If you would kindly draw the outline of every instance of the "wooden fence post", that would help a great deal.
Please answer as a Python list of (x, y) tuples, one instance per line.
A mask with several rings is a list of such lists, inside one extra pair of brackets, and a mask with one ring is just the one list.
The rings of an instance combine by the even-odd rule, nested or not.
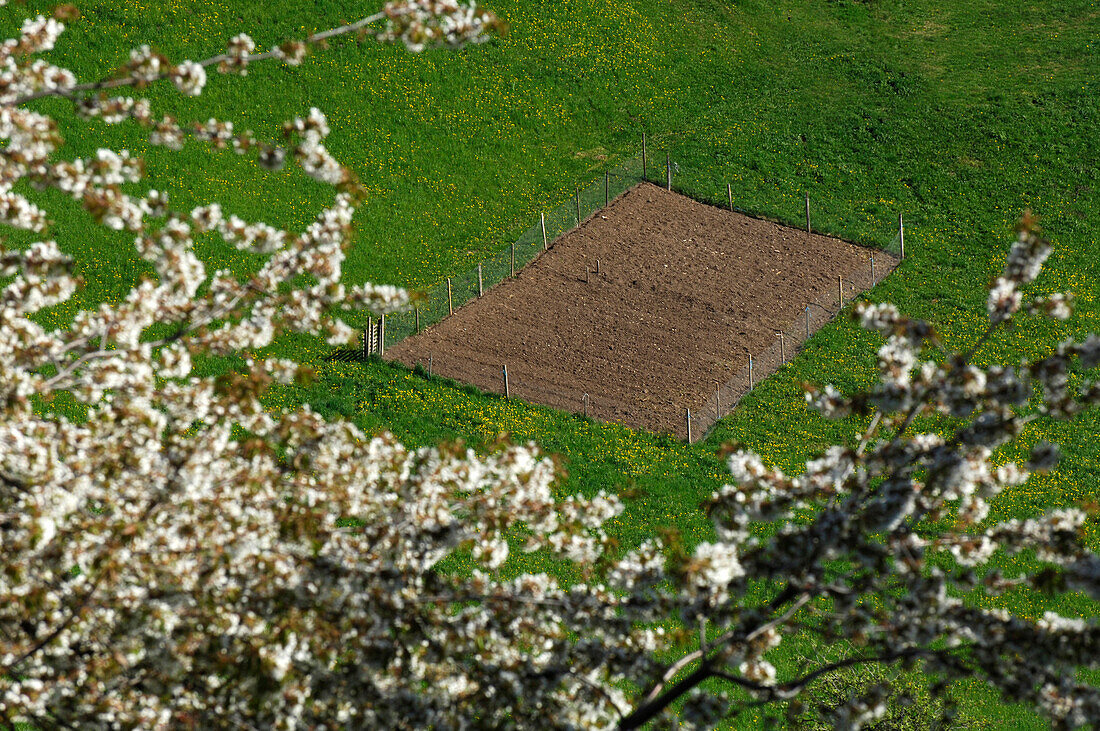
[(667, 188), (671, 192), (671, 185), (672, 179), (671, 172), (670, 153), (666, 150), (666, 166)]
[(805, 309), (806, 321), (806, 338), (808, 339), (810, 336), (810, 308), (808, 304)]
[(596, 266), (595, 271), (597, 275), (600, 273), (600, 261), (598, 258), (596, 261)]
[(510, 268), (510, 276), (515, 277), (515, 245), (514, 241), (511, 245)]
[(731, 183), (727, 183), (727, 188), (729, 204), (730, 211), (733, 212), (732, 189)]
[(904, 237), (903, 214), (899, 212), (899, 231), (900, 253), (900, 258), (904, 260)]
[(505, 394), (506, 398), (510, 398), (510, 392), (508, 375), (507, 368), (506, 364), (502, 365), (504, 384)]
[(687, 437), (687, 442), (690, 444), (692, 440), (691, 421), (691, 416), (690, 409), (685, 409), (686, 413)]
[(482, 268), (482, 264), (483, 263), (479, 262), (478, 267), (478, 283), (479, 297), (483, 296), (483, 285)]
[(807, 191), (805, 194), (805, 204), (806, 226), (807, 233), (812, 233), (811, 229), (810, 216), (810, 206), (809, 195)]
[(414, 308), (415, 318), (415, 332), (418, 333), (420, 332), (420, 314), (418, 306)]
[(785, 336), (783, 332), (778, 333), (780, 337), (781, 359), (781, 364), (785, 362)]
[(753, 360), (751, 354), (749, 356), (749, 388), (751, 391), (754, 387), (753, 366)]
[(588, 419), (589, 409), (589, 396), (586, 392), (583, 395), (583, 409), (584, 417)]
[(369, 339), (370, 325), (368, 321), (368, 327), (363, 330), (363, 347), (362, 351), (363, 359), (366, 360), (369, 356)]
[(844, 305), (843, 298), (843, 287), (842, 276), (838, 276), (838, 311), (842, 309)]
[(875, 273), (874, 256), (873, 252), (871, 252), (870, 255), (871, 270), (872, 284), (873, 286), (876, 282)]
[(544, 247), (544, 251), (548, 248), (547, 239), (546, 229), (545, 224), (544, 213), (540, 211), (540, 222)]
[(642, 138), (642, 153), (643, 173), (642, 178), (644, 182), (647, 178), (646, 161), (646, 141), (645, 134), (643, 131)]
[(453, 314), (453, 308), (452, 291), (451, 278), (447, 277), (447, 284), (448, 306), (449, 315)]
[(384, 355), (385, 325), (385, 316), (384, 314), (380, 316), (379, 323), (378, 346), (378, 353), (380, 357)]

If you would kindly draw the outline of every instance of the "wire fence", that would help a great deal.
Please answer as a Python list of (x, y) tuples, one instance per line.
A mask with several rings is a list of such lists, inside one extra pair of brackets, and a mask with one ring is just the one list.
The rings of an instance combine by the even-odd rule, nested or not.
[[(837, 279), (836, 293), (831, 301), (808, 301), (799, 316), (782, 331), (777, 331), (773, 343), (762, 351), (744, 354), (745, 365), (724, 383), (715, 381), (715, 389), (708, 401), (697, 402), (695, 408), (685, 407), (683, 433), (678, 435), (693, 442), (704, 439), (717, 422), (736, 408), (743, 397), (756, 385), (775, 372), (800, 351), (802, 346), (811, 335), (826, 324), (849, 304), (884, 278), (890, 271), (881, 260), (872, 273), (870, 253), (867, 269)], [(895, 236), (893, 245), (900, 244), (900, 236)]]
[[(650, 182), (684, 194), (700, 202), (815, 233), (828, 233), (812, 225), (810, 196), (806, 192), (804, 215), (801, 220), (737, 206), (732, 183), (716, 185), (713, 197), (677, 188), (677, 177), (684, 174), (669, 152), (649, 149), (643, 135), (641, 152), (612, 168), (583, 188), (577, 188), (571, 199), (544, 213), (515, 241), (491, 254), (466, 272), (449, 277), (428, 289), (417, 306), (406, 312), (392, 314), (380, 321), (372, 321), (364, 332), (361, 350), (338, 350), (328, 358), (338, 360), (357, 360), (383, 354), (386, 349), (438, 322), (524, 268), (550, 248), (558, 237), (572, 230), (639, 183)], [(904, 221), (899, 213), (897, 226), (888, 242), (854, 242), (868, 249), (867, 268), (838, 279), (834, 297), (819, 301), (807, 301), (800, 316), (776, 334), (773, 344), (762, 352), (745, 353), (744, 366), (724, 383), (716, 381), (714, 392), (703, 401), (683, 406), (683, 424), (675, 430), (677, 437), (693, 442), (704, 438), (718, 420), (732, 412), (746, 393), (793, 357), (812, 333), (827, 323), (849, 303), (883, 279), (892, 269), (896, 259), (904, 258)], [(598, 394), (552, 393), (524, 383), (524, 394), (540, 403), (614, 421), (616, 409)], [(891, 254), (875, 263), (875, 251)], [(500, 370), (500, 365), (485, 363), (485, 368)], [(503, 378), (499, 392), (506, 392)]]
[(482, 295), (498, 283), (514, 275), (545, 251), (560, 236), (568, 232), (605, 207), (617, 197), (642, 181), (642, 159), (640, 154), (615, 167), (585, 187), (577, 189), (572, 199), (543, 214), (514, 242), (498, 250), (467, 271), (446, 279), (425, 291), (426, 297), (418, 306), (407, 312), (392, 314), (386, 317), (383, 350), (441, 320), (470, 301)]

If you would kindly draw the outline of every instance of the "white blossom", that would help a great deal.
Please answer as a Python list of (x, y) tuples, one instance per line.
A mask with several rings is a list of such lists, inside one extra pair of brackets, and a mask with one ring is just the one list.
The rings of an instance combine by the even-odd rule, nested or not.
[(173, 69), (172, 81), (180, 92), (190, 96), (199, 96), (206, 83), (206, 75), (205, 70), (201, 65), (186, 59)]
[(144, 44), (138, 48), (131, 50), (129, 66), (134, 77), (143, 81), (150, 82), (158, 79), (160, 72), (160, 56), (153, 53), (148, 45)]
[[(860, 446), (830, 446), (791, 478), (749, 450), (735, 450), (727, 462), (734, 483), (713, 492), (707, 508), (716, 535), (619, 546), (606, 529), (626, 510), (617, 494), (560, 495), (555, 464), (534, 445), (405, 447), (388, 433), (367, 436), (351, 421), (328, 422), (308, 406), (266, 409), (261, 400), (271, 379), (288, 386), (305, 370), (289, 360), (244, 357), (244, 367), (215, 378), (195, 376), (191, 357), (266, 347), (279, 332), (297, 330), (339, 341), (355, 334), (327, 312), (339, 308), (391, 312), (409, 306), (408, 292), (385, 285), (344, 286), (342, 264), (355, 210), (351, 176), (322, 145), (331, 128), (318, 108), (283, 125), (300, 140), (292, 151), (306, 173), (342, 189), (299, 235), (225, 213), (216, 202), (179, 214), (157, 190), (133, 199), (118, 188), (141, 180), (141, 164), (125, 150), (100, 149), (90, 159), (54, 160), (61, 141), (53, 119), (17, 106), (25, 95), (71, 91), (76, 76), (38, 60), (13, 67), (11, 55), (51, 50), (64, 26), (39, 15), (0, 47), (0, 131), (10, 163), (0, 168), (0, 222), (34, 231), (45, 228), (45, 213), (13, 188), (22, 179), (65, 192), (104, 226), (127, 231), (156, 274), (118, 301), (75, 313), (69, 326), (47, 330), (29, 316), (73, 298), (73, 263), (51, 239), (0, 255), (0, 352), (0, 723), (84, 728), (253, 727), (418, 727), (631, 728), (668, 721), (668, 684), (686, 667), (723, 669), (708, 680), (734, 682), (759, 701), (798, 695), (812, 679), (845, 667), (818, 657), (781, 674), (765, 655), (810, 618), (838, 636), (828, 649), (849, 660), (914, 658), (949, 681), (975, 675), (1070, 727), (1100, 717), (1100, 697), (1076, 672), (1100, 656), (1095, 621), (1047, 613), (1038, 621), (984, 607), (979, 595), (1030, 582), (1042, 589), (1066, 586), (1100, 597), (1100, 559), (1084, 545), (1085, 512), (1073, 506), (984, 527), (999, 489), (1025, 483), (1028, 473), (1012, 463), (992, 469), (993, 450), (1020, 434), (1032, 379), (1042, 384), (1047, 413), (1072, 416), (1067, 362), (1075, 355), (1086, 370), (1100, 364), (1100, 337), (1063, 343), (1054, 355), (1019, 369), (916, 361), (931, 326), (902, 317), (892, 305), (856, 305), (864, 326), (888, 338), (878, 353), (881, 381), (859, 404), (879, 410)], [(484, 40), (493, 16), (450, 0), (406, 0), (387, 4), (380, 38), (419, 48)], [(991, 327), (1012, 318), (1051, 249), (1025, 222), (989, 299)], [(152, 122), (150, 100), (96, 95), (75, 100), (76, 119), (145, 124), (151, 143), (180, 149), (186, 135), (171, 117)], [(129, 83), (151, 83), (167, 75), (184, 94), (199, 95), (206, 75), (199, 62), (172, 63), (143, 44), (130, 53)], [(223, 269), (208, 275), (193, 249), (193, 230), (269, 258), (246, 283)], [(259, 163), (278, 167), (286, 153), (211, 117), (192, 137), (240, 152), (259, 146)], [(838, 707), (828, 723), (854, 729), (883, 717), (890, 690), (878, 684)], [(681, 721), (706, 727), (724, 717), (729, 701), (694, 688)], [(910, 417), (922, 409), (975, 419), (952, 436), (913, 433)], [(570, 581), (522, 570), (510, 544), (569, 565)], [(993, 554), (1031, 551), (1044, 570), (1005, 577), (987, 566)], [(830, 385), (807, 400), (831, 419), (852, 415), (855, 401)], [(256, 44), (239, 33), (218, 68), (244, 73)], [(670, 618), (698, 639), (699, 648), (668, 664)], [(87, 408), (78, 422), (31, 403), (64, 393)], [(1032, 451), (1029, 469), (1053, 469), (1058, 450), (1043, 441)], [(1036, 305), (1057, 318), (1068, 313), (1068, 299), (1054, 294)], [(442, 560), (473, 557), (469, 573), (440, 571)], [(300, 63), (306, 44), (295, 40), (274, 55)], [(288, 284), (303, 274), (318, 283), (298, 289)]]
[(861, 326), (866, 329), (878, 332), (884, 335), (891, 334), (900, 318), (899, 310), (891, 303), (871, 304), (859, 301), (856, 306), (856, 312), (860, 318)]
[(991, 322), (1000, 322), (1005, 320), (1012, 314), (1018, 311), (1022, 300), (1022, 296), (1015, 280), (1002, 277), (997, 279), (994, 286), (990, 291), (987, 305)]
[(738, 560), (735, 547), (723, 544), (701, 543), (695, 551), (695, 557), (702, 565), (699, 571), (700, 577), (707, 586), (722, 587), (745, 574)]

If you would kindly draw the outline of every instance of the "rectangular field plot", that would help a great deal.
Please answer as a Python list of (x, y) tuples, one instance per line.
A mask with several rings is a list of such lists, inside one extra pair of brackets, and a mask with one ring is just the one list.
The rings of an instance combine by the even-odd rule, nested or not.
[[(706, 205), (647, 182), (634, 187), (558, 240), (526, 267), (429, 328), (387, 349), (385, 358), (413, 366), (431, 361), (434, 373), (493, 392), (504, 393), (503, 366), (507, 366), (510, 396), (581, 414), (586, 406), (591, 417), (687, 438), (686, 408), (695, 415), (694, 440), (746, 392), (749, 355), (754, 357), (754, 381), (759, 382), (779, 365), (778, 333), (784, 332), (788, 358), (798, 344), (808, 303), (812, 303), (810, 328), (814, 330), (836, 314), (841, 294), (845, 301), (872, 286), (870, 250), (832, 237), (815, 234)], [(875, 280), (896, 268), (897, 257), (875, 250)], [(719, 415), (715, 406), (715, 382), (722, 384)]]

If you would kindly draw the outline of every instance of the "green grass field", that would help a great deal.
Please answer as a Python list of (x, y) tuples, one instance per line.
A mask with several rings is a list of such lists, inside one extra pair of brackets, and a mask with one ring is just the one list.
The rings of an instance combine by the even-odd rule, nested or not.
[[(187, 122), (218, 117), (273, 141), (282, 122), (318, 106), (330, 119), (329, 150), (358, 174), (371, 195), (356, 215), (356, 238), (345, 265), (345, 279), (425, 287), (475, 264), (617, 161), (636, 154), (644, 130), (653, 152), (668, 149), (681, 168), (676, 186), (696, 198), (720, 202), (731, 182), (737, 206), (797, 222), (806, 189), (812, 194), (816, 227), (854, 241), (885, 244), (893, 237), (899, 211), (906, 215), (906, 261), (868, 296), (933, 322), (950, 351), (975, 341), (985, 322), (985, 286), (1003, 264), (1015, 222), (1025, 207), (1035, 211), (1056, 248), (1033, 292), (1075, 291), (1078, 311), (1067, 324), (1025, 319), (981, 349), (978, 364), (1049, 354), (1060, 339), (1099, 330), (1100, 126), (1095, 71), (1100, 65), (1100, 9), (1085, 0), (1039, 3), (826, 0), (720, 3), (709, 0), (631, 0), (552, 4), (494, 0), (489, 7), (510, 24), (510, 34), (482, 47), (410, 55), (402, 48), (339, 39), (295, 69), (260, 61), (244, 77), (213, 74), (201, 98), (183, 98), (165, 81), (145, 91), (155, 111)], [(826, 445), (851, 438), (858, 423), (829, 423), (807, 412), (799, 384), (832, 382), (844, 391), (872, 384), (878, 339), (839, 319), (814, 335), (797, 358), (760, 386), (704, 442), (693, 445), (475, 392), (382, 363), (328, 365), (310, 389), (274, 394), (276, 404), (302, 402), (419, 445), (460, 438), (477, 445), (507, 431), (516, 440), (532, 439), (564, 459), (564, 492), (639, 491), (614, 529), (628, 545), (664, 527), (677, 528), (690, 546), (710, 534), (698, 504), (723, 482), (722, 442), (737, 440), (789, 471)], [(146, 42), (178, 61), (215, 55), (240, 31), (250, 32), (259, 48), (358, 19), (377, 7), (336, 0), (303, 7), (151, 0), (127, 4), (98, 0), (78, 3), (82, 13), (45, 58), (94, 81), (125, 61), (131, 48)], [(56, 117), (67, 140), (63, 157), (86, 156), (105, 145), (146, 156), (147, 186), (168, 192), (177, 211), (215, 200), (240, 217), (301, 231), (334, 194), (296, 169), (269, 174), (247, 159), (191, 142), (180, 154), (146, 145), (137, 126), (78, 122), (66, 100), (43, 100), (29, 105)], [(77, 309), (121, 299), (151, 267), (137, 257), (130, 234), (107, 231), (59, 191), (38, 193), (23, 185), (56, 221), (51, 236), (75, 259), (88, 287), (68, 304), (42, 314), (41, 323), (65, 324)], [(1062, 466), (999, 498), (992, 519), (1026, 516), (1096, 496), (1100, 479), (1096, 412), (1069, 425), (1037, 420), (999, 461), (1018, 458), (1041, 436), (1062, 443)], [(959, 728), (1045, 728), (1035, 711), (1004, 703), (981, 684), (958, 685)], [(1096, 605), (1074, 595), (1053, 599), (1020, 592), (996, 601), (1029, 617), (1051, 609), (1073, 616), (1096, 615)], [(206, 235), (195, 246), (208, 267), (253, 272), (260, 264)], [(316, 339), (286, 335), (268, 351), (305, 362), (329, 350)], [(777, 650), (779, 673), (829, 653), (795, 637)], [(0, 30), (13, 36), (24, 12), (0, 7)], [(921, 705), (890, 727), (927, 728)], [(40, 238), (17, 231), (3, 234), (15, 246)], [(233, 359), (201, 364), (205, 374), (233, 366)], [(735, 727), (756, 728), (760, 722), (745, 714)], [(52, 7), (36, 0), (26, 6), (33, 14)]]

